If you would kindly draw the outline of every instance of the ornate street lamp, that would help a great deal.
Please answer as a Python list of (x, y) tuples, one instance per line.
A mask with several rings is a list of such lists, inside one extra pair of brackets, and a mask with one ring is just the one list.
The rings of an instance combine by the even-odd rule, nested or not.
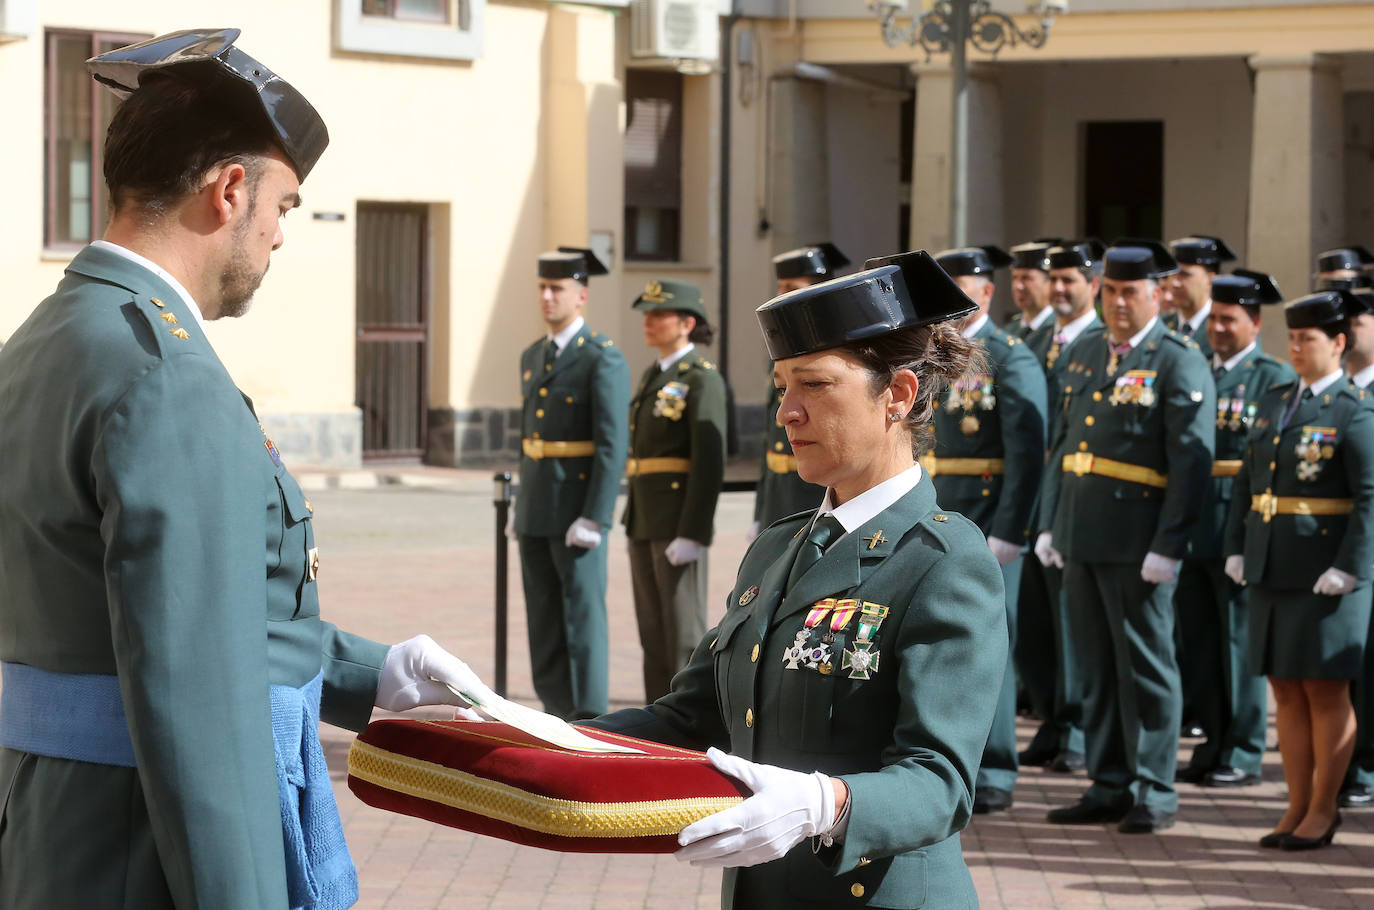
[(936, 0), (931, 8), (904, 27), (896, 25), (896, 15), (907, 8), (908, 3), (891, 0), (868, 0), (869, 9), (878, 17), (884, 43), (893, 48), (903, 44), (922, 47), (928, 62), (934, 53), (950, 53), (953, 88), (952, 160), (951, 175), (951, 245), (957, 247), (967, 244), (967, 156), (968, 148), (967, 45), (994, 57), (1003, 47), (1021, 44), (1038, 49), (1045, 44), (1051, 27), (1057, 16), (1067, 12), (1068, 0), (1027, 0), (1027, 12), (1039, 17), (1039, 22), (1022, 30), (1009, 15), (992, 9), (988, 0)]

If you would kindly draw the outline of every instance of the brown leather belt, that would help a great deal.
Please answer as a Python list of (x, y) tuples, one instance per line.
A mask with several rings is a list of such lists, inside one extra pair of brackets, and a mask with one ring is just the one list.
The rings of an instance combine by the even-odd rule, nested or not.
[(626, 466), (626, 477), (633, 477), (647, 474), (670, 473), (690, 473), (691, 459), (683, 458), (659, 457), (650, 458), (628, 458)]
[(797, 469), (797, 460), (796, 455), (770, 451), (766, 453), (766, 465), (769, 471), (779, 474), (795, 473)]
[(1214, 460), (1211, 474), (1214, 477), (1233, 477), (1237, 476), (1242, 465), (1242, 460), (1237, 459), (1233, 460)]
[(595, 443), (591, 441), (553, 441), (549, 440), (525, 438), (522, 442), (522, 450), (524, 455), (536, 460), (553, 457), (580, 457), (591, 456), (595, 454)]
[(1089, 452), (1078, 452), (1063, 456), (1062, 463), (1063, 472), (1083, 476), (1087, 474), (1093, 474), (1159, 488), (1168, 488), (1167, 476), (1147, 467), (1129, 464), (1096, 456)]
[(1005, 459), (935, 457), (928, 453), (919, 459), (922, 468), (932, 477), (940, 475), (979, 476), (1000, 475), (1004, 473)]
[(1276, 496), (1267, 492), (1263, 494), (1254, 494), (1251, 498), (1251, 510), (1261, 514), (1265, 523), (1269, 522), (1274, 515), (1345, 515), (1353, 512), (1353, 501), (1349, 499), (1327, 498), (1307, 498)]

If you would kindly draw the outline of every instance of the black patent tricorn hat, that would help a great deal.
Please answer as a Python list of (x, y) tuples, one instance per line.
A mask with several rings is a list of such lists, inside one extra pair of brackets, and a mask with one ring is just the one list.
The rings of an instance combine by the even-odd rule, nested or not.
[(977, 305), (965, 295), (931, 255), (924, 250), (867, 260), (865, 270), (779, 295), (755, 310), (771, 360), (776, 361), (863, 341), (902, 330), (966, 316), (977, 309)]
[(805, 246), (778, 254), (772, 258), (776, 279), (826, 276), (849, 264), (850, 260), (832, 243), (823, 242)]
[(1301, 297), (1287, 304), (1284, 311), (1286, 325), (1289, 329), (1316, 328), (1340, 324), (1351, 316), (1365, 311), (1364, 303), (1350, 290), (1327, 290)]
[(589, 277), (609, 274), (608, 270), (591, 249), (563, 246), (559, 246), (556, 251), (540, 254), (538, 261), (538, 278), (559, 279), (567, 278), (584, 281)]
[(935, 258), (939, 265), (952, 277), (986, 275), (993, 273), (997, 269), (1011, 265), (1014, 260), (1010, 254), (995, 245), (987, 245), (949, 249), (936, 254)]
[(1134, 238), (1123, 238), (1118, 240), (1104, 254), (1104, 277), (1115, 280), (1127, 281), (1151, 279), (1155, 280), (1176, 273), (1179, 265), (1168, 249), (1158, 241)]
[(1013, 268), (1047, 271), (1051, 268), (1049, 262), (1049, 251), (1063, 243), (1062, 238), (1042, 238), (1010, 247), (1009, 252), (1013, 260), (1011, 264)]
[(1222, 263), (1233, 261), (1238, 257), (1221, 238), (1207, 235), (1194, 234), (1170, 242), (1169, 247), (1177, 263), (1199, 265), (1215, 269)]
[(1237, 267), (1230, 275), (1219, 275), (1213, 278), (1211, 295), (1213, 302), (1253, 306), (1271, 305), (1283, 302), (1283, 296), (1273, 276), (1262, 272)]
[(328, 145), (328, 131), (318, 112), (298, 90), (233, 44), (241, 30), (231, 29), (196, 29), (171, 33), (103, 53), (86, 61), (86, 68), (93, 78), (123, 98), (137, 90), (142, 80), (152, 73), (169, 73), (198, 84), (218, 87), (240, 102), (249, 102), (263, 114), (302, 182)]
[(1374, 255), (1365, 246), (1355, 245), (1327, 250), (1318, 254), (1317, 261), (1317, 272), (1327, 272), (1341, 270), (1350, 270), (1359, 271), (1374, 264)]
[(1047, 254), (1050, 269), (1073, 268), (1088, 268), (1100, 266), (1105, 248), (1101, 241), (1093, 238), (1079, 240), (1067, 241), (1050, 249)]

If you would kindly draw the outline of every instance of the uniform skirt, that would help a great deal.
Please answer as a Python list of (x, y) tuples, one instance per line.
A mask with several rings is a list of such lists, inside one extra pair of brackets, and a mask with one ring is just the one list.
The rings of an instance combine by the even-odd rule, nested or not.
[(1365, 583), (1344, 596), (1323, 596), (1308, 591), (1275, 589), (1262, 585), (1250, 585), (1250, 651), (1252, 666), (1263, 675), (1287, 679), (1353, 679), (1363, 675), (1364, 655), (1371, 614), (1371, 586)]

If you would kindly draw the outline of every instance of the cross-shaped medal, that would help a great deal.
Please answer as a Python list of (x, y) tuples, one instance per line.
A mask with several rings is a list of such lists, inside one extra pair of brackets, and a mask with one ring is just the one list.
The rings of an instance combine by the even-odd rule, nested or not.
[(887, 539), (883, 537), (883, 533), (880, 528), (872, 535), (863, 539), (869, 543), (867, 550), (874, 550), (879, 544), (887, 542)]

